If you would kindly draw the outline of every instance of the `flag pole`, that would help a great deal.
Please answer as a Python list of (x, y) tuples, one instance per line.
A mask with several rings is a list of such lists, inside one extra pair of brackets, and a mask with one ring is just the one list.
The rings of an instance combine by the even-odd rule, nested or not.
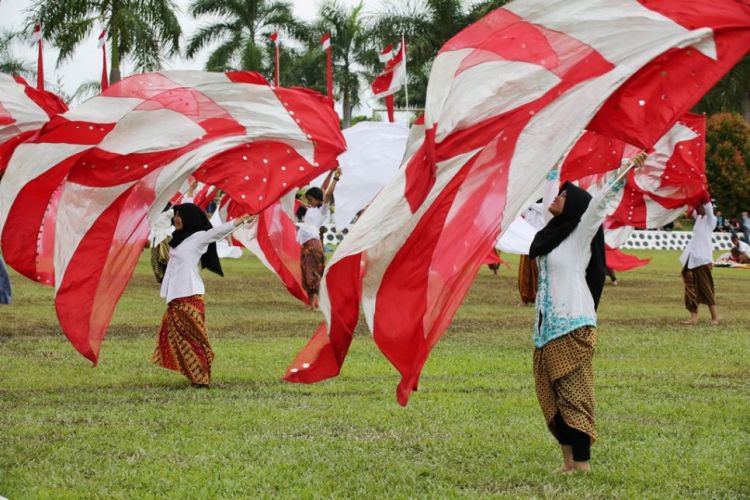
[(402, 48), (404, 56), (403, 58), (404, 64), (404, 81), (405, 93), (406, 109), (409, 110), (408, 78), (407, 55), (405, 41), (405, 37), (403, 31), (402, 33), (401, 40)]

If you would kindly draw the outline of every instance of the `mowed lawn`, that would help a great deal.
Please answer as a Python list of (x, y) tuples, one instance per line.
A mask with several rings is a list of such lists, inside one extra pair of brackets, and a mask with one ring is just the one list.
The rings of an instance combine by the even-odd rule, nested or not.
[(495, 276), (484, 267), (458, 315), (425, 366), (419, 390), (405, 409), (395, 402), (397, 375), (360, 324), (341, 376), (313, 386), (284, 383), (280, 377), (321, 319), (291, 298), (276, 279), (253, 258), (224, 262), (226, 279), (204, 273), (207, 284), (207, 321), (216, 356), (212, 389), (196, 391), (179, 375), (149, 363), (164, 306), (145, 254), (119, 305), (96, 368), (76, 353), (58, 329), (50, 290), (13, 274), (14, 305), (0, 307), (0, 494), (11, 499), (65, 497), (129, 498), (312, 497), (614, 497), (749, 497), (750, 489), (750, 271), (714, 269), (721, 326), (711, 326), (703, 308), (700, 327), (679, 325), (685, 317), (678, 252), (637, 252), (655, 258), (648, 267), (622, 274), (619, 287), (607, 284), (599, 314), (599, 345), (594, 359), (599, 439), (593, 448), (592, 475), (557, 477), (549, 474), (560, 462), (555, 442), (547, 432), (535, 397), (532, 374), (532, 308), (517, 307), (516, 258), (507, 256), (512, 267)]

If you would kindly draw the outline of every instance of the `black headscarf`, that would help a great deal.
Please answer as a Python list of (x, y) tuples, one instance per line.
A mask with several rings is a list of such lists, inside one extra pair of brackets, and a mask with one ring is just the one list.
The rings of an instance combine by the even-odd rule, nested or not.
[[(209, 230), (212, 226), (207, 216), (203, 210), (195, 204), (189, 203), (186, 203), (173, 206), (175, 214), (179, 214), (181, 218), (183, 227), (181, 230), (175, 230), (169, 243), (172, 248), (175, 248), (187, 238), (197, 232)], [(208, 269), (213, 272), (224, 277), (216, 247), (216, 243), (211, 243), (206, 251), (201, 257), (201, 262), (202, 268)]]
[[(566, 192), (566, 199), (562, 214), (556, 216), (542, 229), (536, 235), (531, 245), (529, 256), (533, 258), (548, 254), (570, 235), (578, 225), (592, 198), (587, 191), (576, 186), (569, 182), (565, 182), (559, 193)], [(604, 249), (605, 245), (603, 229), (600, 225), (591, 243), (591, 257), (586, 270), (586, 279), (596, 310), (604, 285), (606, 263)]]

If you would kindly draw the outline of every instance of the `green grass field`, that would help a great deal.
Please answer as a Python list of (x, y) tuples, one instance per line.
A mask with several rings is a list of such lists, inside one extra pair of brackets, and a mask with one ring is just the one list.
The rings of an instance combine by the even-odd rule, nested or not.
[(115, 315), (97, 369), (76, 353), (61, 334), (54, 315), (51, 290), (13, 275), (14, 305), (0, 307), (0, 494), (9, 498), (148, 497), (484, 497), (692, 497), (733, 498), (750, 496), (750, 271), (714, 269), (721, 326), (710, 326), (703, 308), (701, 326), (686, 328), (677, 252), (637, 252), (655, 258), (648, 267), (622, 274), (620, 286), (606, 286), (599, 313), (599, 347), (594, 359), (599, 437), (593, 449), (593, 475), (558, 477), (549, 474), (560, 462), (555, 442), (546, 430), (533, 389), (531, 329), (533, 309), (517, 307), (516, 258), (508, 256), (513, 268), (494, 276), (484, 267), (452, 326), (432, 353), (408, 408), (395, 402), (397, 375), (360, 325), (340, 378), (310, 386), (289, 384), (279, 379), (320, 319), (291, 298), (274, 277), (252, 258), (224, 263), (227, 278), (206, 275), (208, 330), (216, 353), (211, 390), (193, 390), (181, 375), (151, 365), (150, 359), (164, 306), (144, 255)]

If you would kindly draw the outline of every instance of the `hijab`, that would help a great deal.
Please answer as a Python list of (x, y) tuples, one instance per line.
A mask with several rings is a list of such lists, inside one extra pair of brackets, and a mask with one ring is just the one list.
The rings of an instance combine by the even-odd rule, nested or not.
[[(563, 242), (577, 227), (592, 198), (587, 191), (566, 181), (560, 189), (560, 194), (565, 190), (566, 198), (562, 213), (550, 220), (546, 226), (537, 233), (531, 245), (529, 255), (532, 258), (548, 254)], [(606, 263), (604, 249), (605, 244), (603, 230), (600, 225), (591, 243), (591, 257), (586, 270), (586, 281), (596, 309), (604, 286)]]
[[(213, 227), (204, 211), (196, 205), (191, 203), (185, 203), (173, 206), (174, 214), (179, 214), (181, 218), (183, 227), (181, 230), (175, 230), (169, 243), (172, 248), (176, 248), (186, 239), (197, 232), (202, 231), (207, 231)], [(223, 273), (216, 248), (216, 243), (210, 243), (206, 251), (201, 257), (201, 266), (223, 277)]]

